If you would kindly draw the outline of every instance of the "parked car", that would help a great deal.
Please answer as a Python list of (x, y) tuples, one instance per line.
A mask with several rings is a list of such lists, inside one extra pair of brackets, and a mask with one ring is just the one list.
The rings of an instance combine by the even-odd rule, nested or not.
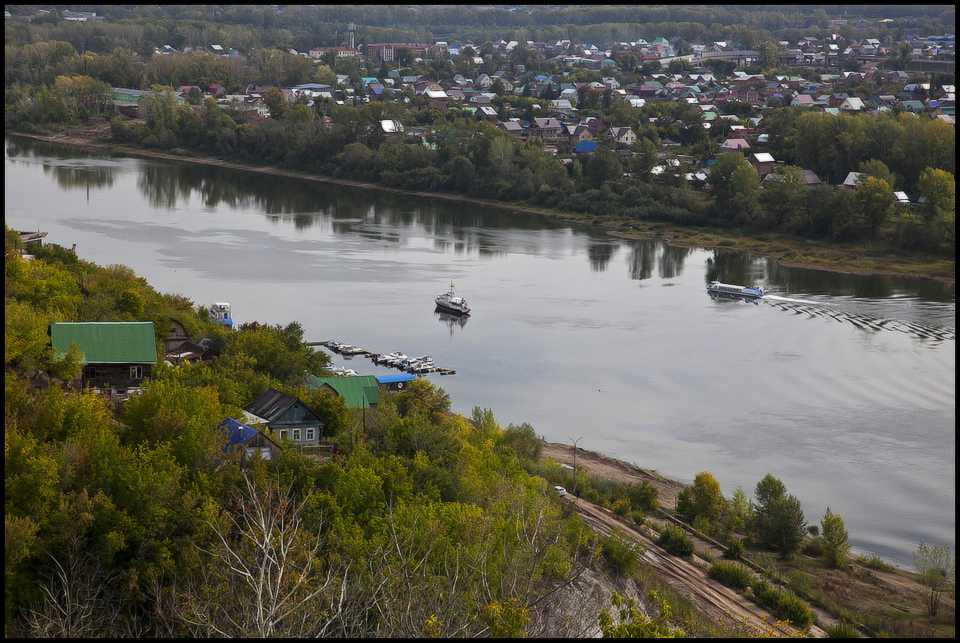
[(565, 496), (567, 492), (564, 487), (558, 485), (554, 487), (557, 494), (561, 496)]

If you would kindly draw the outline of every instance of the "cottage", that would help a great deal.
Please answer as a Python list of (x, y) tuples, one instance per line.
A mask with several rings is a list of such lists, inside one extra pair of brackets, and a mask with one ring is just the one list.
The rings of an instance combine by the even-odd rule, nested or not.
[(632, 145), (637, 141), (636, 133), (629, 127), (610, 127), (608, 133), (617, 144)]
[(507, 122), (502, 122), (497, 125), (498, 128), (506, 132), (515, 138), (521, 138), (524, 134), (524, 130), (521, 124), (517, 121), (505, 121)]
[(80, 378), (80, 385), (108, 395), (110, 399), (121, 399), (140, 388), (145, 380), (151, 376), (153, 366), (157, 361), (157, 348), (153, 322), (64, 322), (50, 324), (49, 331), (55, 357), (63, 357), (73, 344), (82, 352), (81, 363), (83, 368)]
[(258, 455), (264, 460), (273, 460), (282, 448), (276, 442), (260, 431), (238, 421), (230, 416), (219, 425), (218, 429), (224, 433), (227, 441), (223, 451), (230, 455), (234, 455), (239, 458), (241, 467), (245, 466), (248, 460)]
[(266, 425), (279, 440), (290, 439), (299, 446), (316, 446), (320, 444), (325, 423), (316, 413), (295, 397), (271, 388), (244, 408), (244, 419), (249, 423)]
[(534, 118), (530, 126), (529, 131), (531, 136), (540, 140), (556, 142), (558, 138), (561, 128), (560, 122), (555, 118)]

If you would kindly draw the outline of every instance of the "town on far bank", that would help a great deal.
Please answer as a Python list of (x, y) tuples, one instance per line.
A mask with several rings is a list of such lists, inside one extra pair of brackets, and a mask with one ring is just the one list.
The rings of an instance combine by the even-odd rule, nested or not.
[[(851, 259), (866, 268), (889, 269), (892, 255), (916, 257), (898, 271), (952, 279), (955, 242), (955, 42), (953, 14), (901, 8), (884, 17), (813, 9), (766, 14), (703, 6), (698, 23), (681, 6), (662, 9), (598, 7), (593, 14), (546, 7), (477, 8), (466, 11), (452, 32), (498, 33), (488, 22), (491, 14), (504, 26), (500, 37), (455, 38), (416, 24), (454, 20), (441, 8), (377, 6), (365, 15), (333, 7), (250, 8), (249, 25), (237, 9), (190, 13), (198, 27), (178, 27), (183, 9), (112, 8), (8, 16), (6, 130), (47, 135), (101, 116), (111, 124), (98, 130), (113, 142), (185, 156), (201, 155), (420, 192), (453, 193), (576, 216), (629, 232), (635, 224), (730, 229), (759, 239), (770, 234), (855, 248), (870, 255)], [(159, 27), (132, 31), (118, 19), (146, 22), (149, 14)], [(783, 260), (810, 264), (810, 243)], [(678, 21), (642, 23), (658, 11)], [(39, 57), (56, 64), (31, 65)]]

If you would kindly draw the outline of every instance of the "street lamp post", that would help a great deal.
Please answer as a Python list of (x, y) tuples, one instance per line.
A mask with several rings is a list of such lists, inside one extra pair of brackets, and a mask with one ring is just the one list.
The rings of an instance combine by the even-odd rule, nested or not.
[(571, 438), (567, 438), (573, 442), (574, 452), (574, 483), (573, 488), (574, 495), (577, 499), (579, 497), (577, 491), (577, 469), (576, 465), (577, 447), (577, 443), (584, 437), (582, 436), (575, 440)]

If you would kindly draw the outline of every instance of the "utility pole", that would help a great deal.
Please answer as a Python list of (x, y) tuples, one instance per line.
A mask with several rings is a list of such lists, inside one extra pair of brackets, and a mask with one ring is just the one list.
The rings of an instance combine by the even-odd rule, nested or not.
[(573, 491), (576, 498), (579, 498), (577, 491), (577, 469), (576, 465), (577, 447), (577, 443), (584, 437), (582, 436), (575, 440), (571, 438), (567, 438), (573, 442), (574, 450), (574, 487)]

